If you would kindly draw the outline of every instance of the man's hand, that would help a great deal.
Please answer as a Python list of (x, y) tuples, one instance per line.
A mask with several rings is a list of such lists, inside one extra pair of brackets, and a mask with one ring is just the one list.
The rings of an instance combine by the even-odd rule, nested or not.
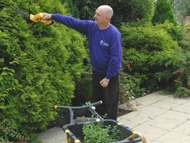
[(109, 79), (104, 78), (104, 79), (101, 80), (100, 83), (102, 87), (107, 87), (109, 83)]
[(45, 13), (41, 13), (43, 14), (43, 18), (41, 20), (43, 21), (47, 19), (51, 19), (52, 18), (51, 14)]

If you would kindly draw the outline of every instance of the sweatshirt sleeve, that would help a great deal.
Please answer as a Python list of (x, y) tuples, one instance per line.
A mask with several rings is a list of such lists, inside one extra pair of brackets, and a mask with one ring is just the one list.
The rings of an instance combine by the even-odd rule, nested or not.
[(58, 14), (52, 14), (52, 19), (62, 24), (66, 25), (66, 26), (78, 31), (82, 33), (87, 35), (88, 33), (88, 27), (92, 21), (88, 20), (82, 20), (78, 19), (68, 16), (66, 16)]
[(110, 78), (116, 76), (116, 74), (120, 71), (122, 58), (122, 44), (121, 35), (119, 34), (115, 34), (112, 39), (110, 50), (111, 51), (110, 55), (110, 59), (108, 67), (107, 73), (105, 77), (107, 79), (112, 79)]

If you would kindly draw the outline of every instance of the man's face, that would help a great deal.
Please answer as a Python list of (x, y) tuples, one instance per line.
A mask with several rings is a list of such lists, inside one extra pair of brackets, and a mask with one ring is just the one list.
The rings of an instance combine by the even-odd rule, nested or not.
[(99, 8), (96, 10), (96, 12), (94, 16), (95, 22), (97, 25), (101, 25), (105, 23), (106, 21), (106, 17), (103, 10)]

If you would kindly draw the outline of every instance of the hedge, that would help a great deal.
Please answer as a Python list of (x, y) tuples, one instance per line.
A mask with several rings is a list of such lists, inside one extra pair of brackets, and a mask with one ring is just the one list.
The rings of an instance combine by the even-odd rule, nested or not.
[(50, 0), (46, 1), (42, 0), (18, 0), (14, 2), (9, 0), (1, 0), (0, 5), (0, 121), (7, 118), (13, 118), (16, 122), (18, 131), (26, 136), (30, 136), (39, 130), (43, 130), (47, 128), (48, 122), (54, 120), (58, 112), (53, 109), (54, 105), (70, 105), (73, 97), (75, 86), (75, 82), (79, 81), (82, 70), (83, 59), (87, 56), (84, 44), (85, 38), (77, 32), (62, 25), (56, 22), (50, 26), (46, 26), (40, 22), (36, 23), (25, 18), (19, 14), (15, 13), (11, 8), (15, 7), (29, 14), (37, 14), (41, 12), (65, 14), (70, 15), (63, 4), (58, 0)]

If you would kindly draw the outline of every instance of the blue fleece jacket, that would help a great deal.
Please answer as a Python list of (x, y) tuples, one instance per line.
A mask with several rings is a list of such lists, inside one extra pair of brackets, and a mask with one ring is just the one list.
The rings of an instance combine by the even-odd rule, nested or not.
[(98, 25), (93, 21), (89, 20), (81, 20), (71, 17), (58, 14), (52, 14), (52, 19), (65, 25), (82, 33), (86, 35), (87, 35), (89, 42), (89, 49), (90, 59), (92, 67), (96, 72), (106, 74), (105, 78), (110, 79), (116, 75), (120, 70), (121, 66), (122, 54), (122, 41), (120, 32), (111, 24), (110, 25), (107, 29), (103, 30), (99, 29)]

